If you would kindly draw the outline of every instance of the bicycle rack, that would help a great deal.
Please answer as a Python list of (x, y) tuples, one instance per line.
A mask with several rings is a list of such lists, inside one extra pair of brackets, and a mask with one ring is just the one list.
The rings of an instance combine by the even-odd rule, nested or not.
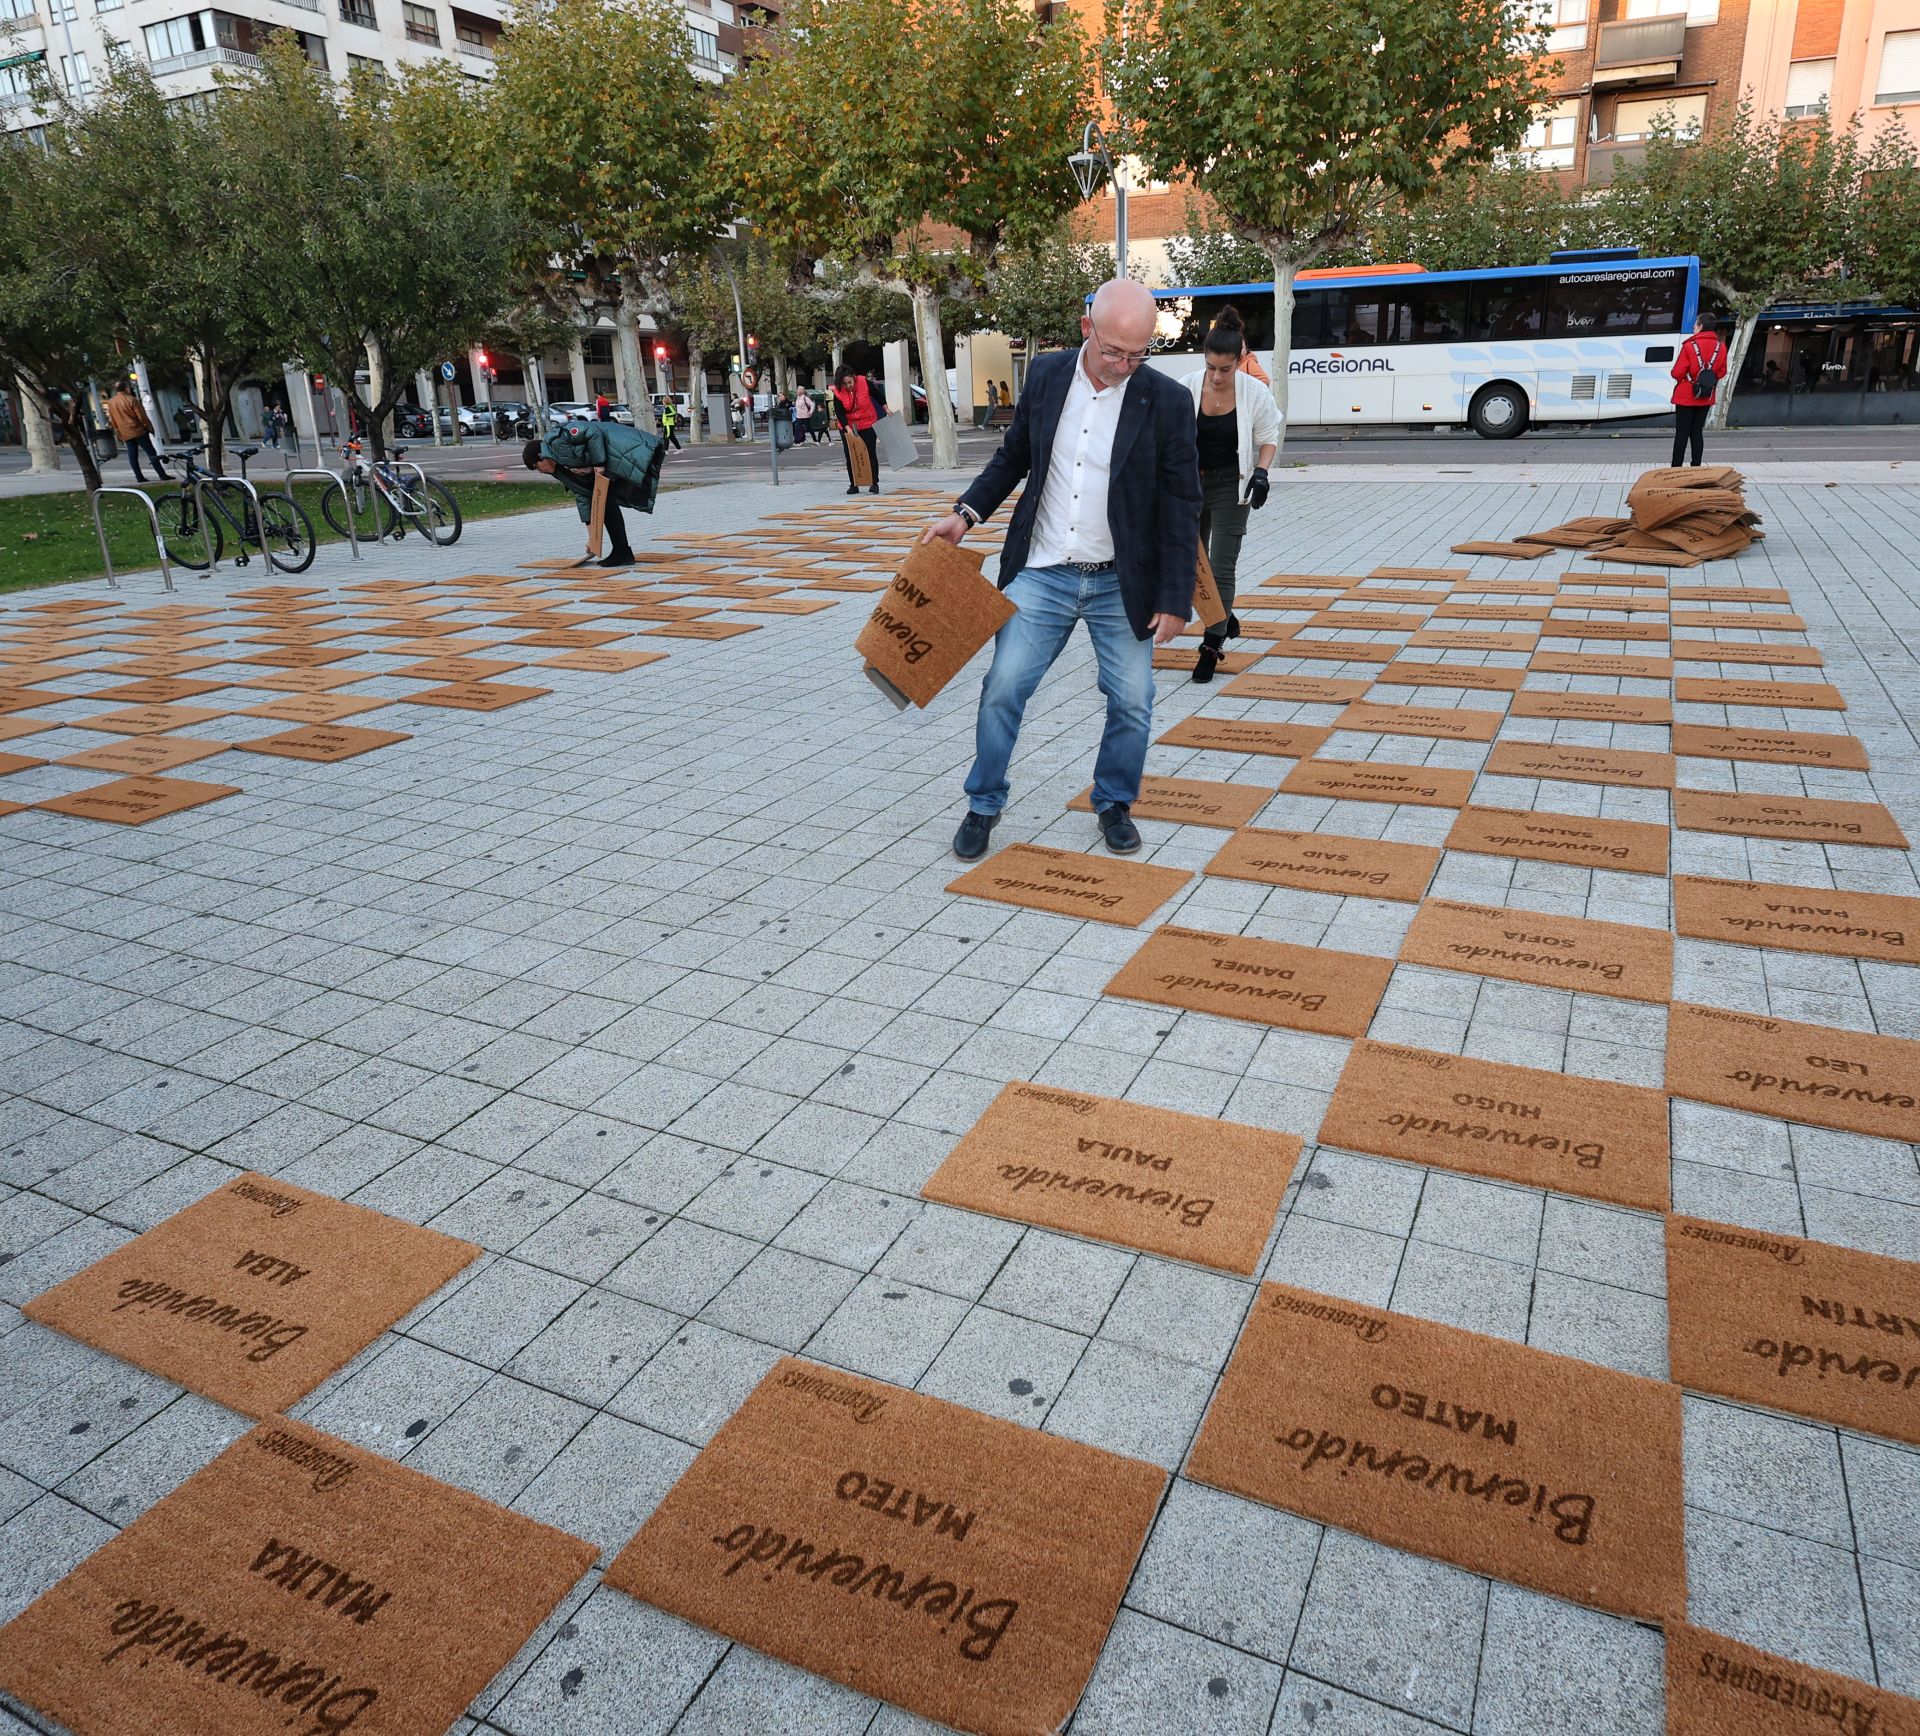
[(107, 495), (133, 497), (141, 502), (150, 520), (166, 591), (171, 592), (175, 590), (171, 574), (171, 567), (160, 528), (158, 513), (152, 498), (144, 490), (130, 487), (111, 486), (97, 489), (92, 496), (92, 514), (110, 588), (119, 589), (114, 570), (101, 516), (101, 501)]
[[(412, 471), (418, 480), (422, 496), (424, 497), (429, 479), (420, 465), (412, 460), (389, 458), (386, 462), (396, 470), (402, 468)], [(430, 547), (440, 546), (430, 537), (423, 537)]]
[(287, 466), (283, 479), (284, 485), (283, 494), (290, 504), (295, 504), (292, 485), (295, 476), (324, 478), (340, 488), (346, 505), (343, 514), (346, 520), (351, 557), (355, 562), (363, 559), (353, 521), (350, 493), (341, 474), (324, 466)]

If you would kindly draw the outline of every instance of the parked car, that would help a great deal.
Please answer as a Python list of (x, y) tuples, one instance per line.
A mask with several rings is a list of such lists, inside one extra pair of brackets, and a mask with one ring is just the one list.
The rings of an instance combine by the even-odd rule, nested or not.
[(415, 439), (432, 438), (434, 417), (431, 412), (420, 406), (404, 404), (395, 409), (394, 418), (396, 432), (402, 439)]
[(558, 426), (571, 422), (593, 419), (594, 408), (591, 403), (568, 401), (549, 403), (546, 414), (549, 423)]

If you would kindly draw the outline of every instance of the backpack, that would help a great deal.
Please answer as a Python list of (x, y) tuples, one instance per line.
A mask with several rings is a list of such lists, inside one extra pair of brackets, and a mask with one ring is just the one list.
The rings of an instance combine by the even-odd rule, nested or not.
[(1699, 347), (1699, 337), (1698, 333), (1687, 341), (1693, 352), (1694, 368), (1687, 380), (1689, 392), (1698, 403), (1711, 403), (1715, 396), (1719, 375), (1716, 365), (1720, 357), (1706, 357)]

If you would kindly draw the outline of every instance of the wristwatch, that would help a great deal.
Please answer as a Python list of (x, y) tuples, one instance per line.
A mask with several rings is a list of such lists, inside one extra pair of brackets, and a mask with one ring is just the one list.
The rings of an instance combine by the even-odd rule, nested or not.
[(966, 520), (970, 528), (977, 527), (982, 520), (980, 514), (963, 499), (954, 503), (953, 511)]

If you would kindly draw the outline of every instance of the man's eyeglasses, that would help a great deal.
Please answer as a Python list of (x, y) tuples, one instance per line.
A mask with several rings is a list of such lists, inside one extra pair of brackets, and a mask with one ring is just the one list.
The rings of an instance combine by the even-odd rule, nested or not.
[(1104, 360), (1115, 365), (1137, 366), (1148, 359), (1149, 351), (1129, 351), (1118, 349), (1108, 344), (1100, 335), (1089, 318), (1089, 325), (1098, 349)]

